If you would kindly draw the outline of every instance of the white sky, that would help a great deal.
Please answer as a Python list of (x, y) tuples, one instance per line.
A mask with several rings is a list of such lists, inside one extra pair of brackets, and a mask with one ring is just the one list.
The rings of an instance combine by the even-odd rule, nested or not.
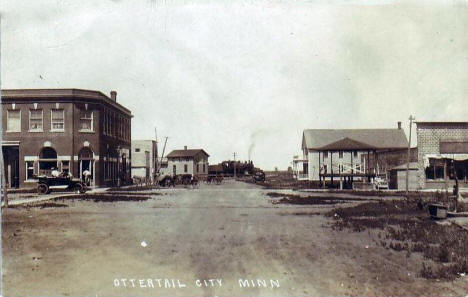
[(240, 159), (247, 159), (249, 150), (255, 164), (265, 169), (286, 169), (295, 154), (300, 152), (302, 130), (308, 128), (393, 128), (401, 120), (407, 131), (409, 113), (415, 115), (417, 120), (468, 120), (468, 3), (461, 1), (426, 4), (391, 4), (383, 5), (333, 4), (329, 1), (143, 1), (2, 1), (1, 48), (1, 88), (78, 88), (98, 90), (108, 94), (112, 89), (118, 92), (117, 101), (132, 111), (132, 139), (153, 139), (156, 126), (161, 144), (164, 136), (169, 136), (166, 152), (186, 145), (191, 148), (203, 148), (211, 155), (210, 164), (231, 158), (234, 151)]

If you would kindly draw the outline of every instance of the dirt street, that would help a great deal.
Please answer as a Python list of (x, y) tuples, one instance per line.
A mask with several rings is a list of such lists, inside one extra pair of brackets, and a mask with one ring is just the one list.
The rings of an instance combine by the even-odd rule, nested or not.
[(322, 215), (338, 205), (296, 205), (272, 204), (267, 191), (253, 185), (228, 181), (222, 185), (202, 185), (197, 189), (178, 188), (158, 191), (164, 195), (151, 196), (145, 201), (98, 202), (74, 200), (56, 201), (48, 207), (14, 208), (4, 209), (2, 220), (3, 276), (3, 296), (292, 296), (387, 296), (391, 295), (418, 296), (468, 296), (468, 278), (461, 277), (452, 282), (426, 280), (418, 276), (421, 259), (414, 255), (407, 257), (401, 252), (387, 250), (378, 245), (375, 236), (370, 232), (353, 233), (348, 230), (333, 230), (330, 226), (331, 219)]

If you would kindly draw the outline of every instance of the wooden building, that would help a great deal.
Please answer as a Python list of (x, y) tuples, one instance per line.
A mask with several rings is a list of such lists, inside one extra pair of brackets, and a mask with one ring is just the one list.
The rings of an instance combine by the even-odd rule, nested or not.
[[(338, 183), (343, 187), (343, 185), (352, 187), (353, 182), (357, 180), (364, 181), (369, 181), (379, 174), (379, 168), (371, 168), (369, 162), (371, 154), (375, 160), (378, 160), (379, 153), (383, 153), (407, 148), (408, 142), (403, 130), (400, 127), (395, 129), (312, 129), (304, 130), (302, 140), (302, 147), (303, 155), (302, 159), (297, 158), (293, 161), (296, 177), (301, 180), (311, 180), (326, 181), (331, 184)], [(366, 154), (367, 158), (361, 158), (362, 154)]]
[(191, 174), (200, 178), (205, 178), (208, 174), (209, 163), (208, 161), (209, 155), (202, 149), (189, 149), (185, 146), (183, 150), (174, 150), (166, 156), (167, 160), (167, 171), (168, 175)]

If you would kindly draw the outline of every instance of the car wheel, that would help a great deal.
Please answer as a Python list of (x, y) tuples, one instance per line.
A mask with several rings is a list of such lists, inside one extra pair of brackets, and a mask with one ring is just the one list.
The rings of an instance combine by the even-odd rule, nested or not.
[(84, 189), (83, 185), (79, 184), (76, 184), (74, 188), (74, 190), (77, 194), (81, 194), (85, 192)]
[(42, 194), (40, 195), (46, 194), (50, 192), (49, 189), (49, 187), (45, 184), (40, 184), (37, 186), (37, 190), (38, 194)]

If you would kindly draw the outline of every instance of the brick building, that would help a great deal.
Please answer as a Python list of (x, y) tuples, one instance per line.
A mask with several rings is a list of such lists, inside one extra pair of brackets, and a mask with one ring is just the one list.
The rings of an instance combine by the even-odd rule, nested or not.
[(417, 128), (418, 158), (418, 178), (419, 188), (443, 188), (447, 187), (450, 189), (454, 183), (455, 175), (463, 188), (468, 186), (468, 122), (416, 122)]
[(52, 170), (67, 171), (75, 177), (83, 177), (83, 171), (88, 170), (91, 174), (90, 186), (116, 185), (130, 180), (131, 157), (131, 112), (116, 101), (117, 92), (113, 91), (109, 97), (98, 91), (75, 89), (16, 89), (14, 90), (2, 90), (2, 149), (5, 161), (5, 176), (10, 187), (35, 187), (37, 175), (50, 175)]

